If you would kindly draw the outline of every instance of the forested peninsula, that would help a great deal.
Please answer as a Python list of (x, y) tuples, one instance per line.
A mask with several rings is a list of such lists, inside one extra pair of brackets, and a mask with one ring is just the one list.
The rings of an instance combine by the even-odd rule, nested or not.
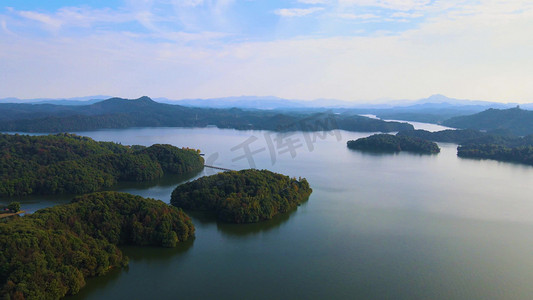
[(533, 166), (533, 135), (529, 135), (524, 137), (514, 137), (489, 135), (482, 138), (472, 140), (464, 143), (458, 147), (457, 154), (459, 157), (489, 159), (500, 161), (514, 162)]
[(529, 165), (533, 165), (533, 135), (521, 137), (515, 136), (506, 130), (496, 130), (488, 132), (482, 132), (477, 130), (468, 129), (464, 130), (447, 130), (435, 132), (431, 132), (423, 130), (415, 130), (398, 132), (397, 136), (403, 136), (416, 137), (441, 142), (449, 142), (459, 144), (457, 151), (457, 156), (465, 158), (471, 158), (490, 159), (500, 161), (514, 162)]
[(407, 136), (384, 134), (376, 134), (368, 137), (355, 140), (351, 140), (347, 142), (347, 147), (351, 149), (380, 152), (398, 152), (403, 151), (426, 154), (440, 153), (440, 149), (437, 144), (420, 138)]
[(220, 109), (186, 107), (184, 106), (159, 103), (147, 97), (142, 97), (134, 100), (118, 98), (112, 98), (89, 105), (72, 106), (47, 104), (16, 104), (10, 103), (0, 104), (0, 131), (15, 132), (62, 132), (83, 131), (101, 129), (139, 127), (198, 127), (215, 126), (219, 128), (229, 128), (247, 130), (298, 131), (325, 131), (339, 129), (350, 131), (375, 132), (388, 132), (413, 129), (412, 125), (399, 122), (388, 122), (381, 120), (364, 117), (352, 114), (337, 114), (330, 112), (317, 113), (305, 112), (287, 112), (264, 110)]
[(404, 136), (418, 138), (431, 141), (438, 142), (454, 143), (459, 144), (482, 138), (490, 134), (477, 130), (471, 129), (457, 130), (449, 129), (440, 131), (432, 132), (425, 130), (413, 130), (401, 131), (397, 133), (397, 136)]
[(159, 201), (123, 193), (111, 192), (102, 192), (77, 197), (70, 203), (40, 210), (31, 215), (3, 220), (0, 224), (0, 282), (1, 286), (0, 295), (3, 299), (58, 299), (66, 295), (75, 294), (85, 285), (85, 279), (89, 277), (103, 275), (113, 268), (128, 265), (128, 260), (117, 246), (126, 244), (143, 246), (148, 245), (174, 247), (179, 243), (187, 240), (194, 236), (194, 227), (189, 217), (181, 210)]
[(105, 187), (109, 187), (120, 181), (146, 181), (158, 178), (166, 174), (183, 174), (202, 170), (204, 162), (197, 149), (182, 149), (169, 145), (156, 144), (149, 147), (139, 146), (125, 146), (110, 142), (97, 142), (89, 138), (70, 134), (63, 134), (40, 136), (35, 136), (0, 134), (0, 197), (13, 196), (20, 196), (32, 194), (80, 194), (97, 191)]
[(219, 220), (234, 223), (251, 223), (270, 219), (278, 214), (287, 212), (307, 200), (312, 191), (305, 178), (297, 180), (284, 175), (275, 173), (265, 170), (248, 169), (239, 171), (229, 171), (210, 176), (200, 178), (194, 181), (179, 186), (173, 191), (170, 204), (187, 210), (198, 211), (212, 211), (216, 213)]
[(494, 109), (492, 108), (476, 114), (464, 116), (460, 116), (452, 118), (443, 122), (443, 125), (456, 128), (473, 129), (489, 131), (494, 130), (506, 130), (516, 135), (521, 135), (521, 136), (533, 134), (533, 111), (524, 110), (517, 106), (518, 107), (507, 109)]

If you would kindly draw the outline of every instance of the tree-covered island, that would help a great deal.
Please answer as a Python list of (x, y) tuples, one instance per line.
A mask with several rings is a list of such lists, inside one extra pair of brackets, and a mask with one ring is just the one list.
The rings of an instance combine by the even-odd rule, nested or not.
[(458, 130), (450, 129), (432, 132), (425, 130), (417, 129), (419, 130), (413, 130), (399, 131), (396, 136), (407, 136), (437, 142), (441, 142), (461, 144), (472, 140), (481, 138), (490, 134), (478, 130), (470, 129), (456, 129)]
[(0, 134), (0, 197), (19, 196), (34, 194), (80, 194), (97, 191), (105, 187), (109, 187), (120, 181), (146, 181), (159, 178), (165, 174), (183, 174), (202, 170), (204, 161), (196, 149), (182, 149), (169, 145), (156, 144), (149, 147), (137, 146), (130, 147), (110, 142), (97, 142), (89, 138), (70, 134), (63, 134), (40, 136), (35, 136)]
[(424, 140), (420, 138), (414, 137), (385, 134), (376, 134), (368, 137), (355, 140), (351, 140), (347, 142), (347, 147), (351, 149), (380, 152), (398, 152), (403, 151), (427, 154), (439, 153), (440, 149), (436, 143)]
[(457, 156), (465, 158), (477, 158), (519, 163), (529, 165), (533, 165), (533, 135), (529, 135), (524, 137), (500, 136), (489, 135), (482, 138), (472, 140), (461, 144), (457, 149)]
[(306, 179), (297, 179), (265, 170), (248, 169), (239, 171), (230, 171), (200, 178), (196, 180), (179, 186), (173, 191), (170, 204), (187, 210), (200, 211), (214, 211), (220, 220), (233, 223), (251, 223), (270, 219), (278, 214), (287, 212), (307, 200), (312, 191)]
[(458, 156), (464, 158), (493, 159), (494, 160), (519, 163), (529, 165), (533, 165), (533, 135), (529, 135), (521, 137), (514, 135), (506, 130), (496, 130), (485, 132), (471, 129), (459, 130), (446, 130), (435, 132), (431, 132), (423, 130), (416, 130), (402, 131), (398, 132), (397, 136), (404, 136), (417, 137), (433, 141), (444, 142), (449, 142), (459, 144), (457, 151)]
[(40, 210), (31, 215), (6, 219), (0, 223), (0, 299), (58, 299), (66, 295), (75, 294), (85, 285), (85, 279), (89, 277), (103, 275), (113, 268), (128, 265), (128, 260), (117, 246), (122, 245), (150, 245), (168, 247), (175, 247), (177, 243), (185, 241), (194, 236), (195, 229), (189, 217), (181, 210), (159, 201), (123, 193), (111, 192), (102, 192), (77, 197), (70, 203)]

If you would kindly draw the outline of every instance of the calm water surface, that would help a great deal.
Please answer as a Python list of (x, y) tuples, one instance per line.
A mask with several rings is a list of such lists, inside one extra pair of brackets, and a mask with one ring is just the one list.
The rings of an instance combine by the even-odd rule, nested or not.
[[(86, 132), (80, 133), (98, 140), (147, 145), (162, 143), (201, 149), (210, 164), (233, 169), (256, 167), (308, 179), (313, 189), (310, 200), (291, 213), (261, 224), (235, 225), (220, 223), (208, 215), (192, 214), (196, 230), (196, 239), (174, 249), (128, 247), (122, 248), (130, 258), (129, 268), (114, 271), (107, 276), (91, 279), (81, 293), (68, 299), (310, 299), (533, 299), (533, 184), (533, 167), (483, 160), (460, 159), (456, 155), (456, 144), (439, 144), (442, 149), (439, 155), (389, 154), (375, 154), (349, 150), (345, 141), (370, 134), (338, 131), (319, 136), (295, 132), (282, 136), (267, 131), (241, 131), (216, 129), (138, 128), (133, 129)], [(115, 189), (169, 202), (171, 192), (176, 185), (201, 176), (214, 174), (216, 170), (206, 169), (200, 173), (187, 177), (167, 177), (158, 181), (142, 184), (122, 184)], [(50, 203), (37, 197), (23, 200), (23, 207), (30, 211), (42, 206), (67, 202), (70, 197), (56, 198)], [(255, 154), (246, 156), (245, 149)]]

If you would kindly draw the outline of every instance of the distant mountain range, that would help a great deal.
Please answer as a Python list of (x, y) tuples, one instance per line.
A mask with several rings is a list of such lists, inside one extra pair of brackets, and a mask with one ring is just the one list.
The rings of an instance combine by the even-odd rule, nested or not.
[(270, 96), (265, 97), (255, 96), (240, 96), (236, 97), (211, 98), (207, 99), (194, 99), (172, 100), (165, 98), (155, 98), (154, 100), (161, 103), (176, 104), (184, 106), (197, 107), (222, 108), (232, 108), (255, 109), (272, 110), (306, 108), (322, 108), (345, 107), (354, 107), (355, 103), (351, 102), (333, 99), (300, 100), (282, 98)]
[(352, 131), (373, 132), (377, 131), (388, 132), (412, 129), (413, 125), (397, 122), (388, 122), (381, 120), (368, 118), (349, 113), (339, 114), (330, 111), (314, 112), (286, 112), (270, 110), (245, 110), (234, 108), (228, 109), (189, 107), (159, 103), (145, 96), (134, 100), (118, 98), (112, 98), (86, 105), (25, 104), (17, 103), (8, 103), (0, 104), (0, 131), (43, 132), (65, 132), (92, 130), (110, 128), (147, 127), (204, 127), (212, 125), (222, 128), (271, 130), (276, 131), (292, 131), (296, 130), (307, 131), (341, 129)]
[[(279, 123), (284, 118), (294, 120), (294, 115), (309, 115), (315, 113), (337, 114), (344, 117), (365, 114), (372, 114), (384, 120), (393, 120), (414, 121), (441, 124), (453, 127), (491, 130), (490, 125), (506, 129), (505, 125), (495, 121), (498, 117), (484, 125), (474, 126), (473, 120), (463, 124), (459, 117), (473, 115), (492, 109), (491, 113), (517, 107), (517, 103), (503, 103), (475, 100), (456, 99), (437, 94), (424, 99), (414, 100), (395, 100), (378, 104), (366, 103), (357, 103), (332, 99), (321, 99), (308, 101), (266, 97), (248, 96), (202, 99), (171, 100), (166, 98), (156, 98), (155, 101), (145, 96), (134, 101), (118, 98), (108, 98), (102, 95), (64, 99), (34, 99), (22, 100), (14, 98), (0, 99), (1, 110), (0, 121), (14, 121), (21, 122), (25, 119), (37, 119), (50, 118), (44, 123), (57, 125), (53, 130), (76, 127), (59, 126), (58, 122), (74, 123), (77, 115), (79, 123), (87, 122), (79, 128), (120, 128), (118, 126), (170, 126), (205, 126), (209, 124), (221, 127), (246, 128), (252, 124), (255, 129), (275, 129), (274, 115)], [(526, 109), (533, 109), (533, 104), (520, 104), (522, 115), (530, 117)], [(509, 125), (516, 134), (524, 134), (528, 129), (518, 129), (518, 124)], [(232, 120), (227, 112), (233, 108), (239, 117)], [(142, 113), (144, 119), (133, 115), (137, 112)], [(87, 116), (98, 116), (101, 120), (97, 122), (95, 117)], [(25, 128), (22, 123), (16, 128)], [(510, 116), (501, 114), (505, 119)], [(191, 120), (191, 115), (198, 116)], [(2, 128), (8, 128), (5, 123)], [(68, 117), (73, 119), (67, 122)]]
[[(508, 108), (518, 105), (515, 103), (504, 103), (476, 100), (459, 99), (451, 98), (438, 94), (426, 98), (415, 100), (394, 100), (373, 102), (355, 102), (332, 99), (300, 100), (287, 99), (270, 96), (265, 97), (253, 96), (246, 96), (200, 99), (193, 99), (173, 100), (165, 98), (155, 98), (154, 100), (162, 103), (177, 104), (185, 106), (223, 108), (230, 108), (234, 107), (238, 108), (255, 109), (286, 109), (309, 108), (348, 108), (371, 109), (387, 109), (428, 108), (471, 107), (496, 108)], [(533, 108), (533, 103), (524, 105), (524, 107)]]
[[(480, 110), (491, 108), (508, 108), (516, 106), (516, 103), (504, 103), (475, 100), (460, 99), (450, 98), (440, 94), (436, 94), (426, 98), (415, 100), (398, 100), (380, 101), (375, 103), (369, 102), (365, 103), (361, 102), (355, 102), (332, 99), (301, 100), (287, 99), (271, 96), (245, 96), (199, 99), (190, 99), (174, 100), (166, 98), (154, 98), (155, 102), (192, 107), (227, 108), (260, 109), (270, 110), (277, 109), (341, 108), (360, 109), (420, 109), (418, 110), (429, 109), (459, 107), (470, 107), (473, 109), (484, 108)], [(48, 98), (25, 99), (11, 98), (6, 98), (0, 99), (0, 103), (52, 104), (61, 105), (85, 105), (95, 103), (113, 97), (102, 95), (58, 99)], [(521, 107), (525, 109), (533, 109), (533, 103), (529, 104), (522, 104)]]
[(45, 98), (23, 99), (15, 98), (13, 97), (0, 99), (0, 103), (7, 103), (30, 104), (44, 104), (67, 105), (86, 105), (91, 104), (107, 99), (112, 98), (111, 96), (99, 95), (93, 96), (77, 97), (60, 99), (50, 98)]
[[(454, 117), (475, 114), (490, 109), (504, 109), (516, 107), (517, 103), (503, 103), (473, 100), (468, 100), (449, 98), (442, 95), (434, 95), (427, 98), (409, 102), (402, 102), (404, 104), (388, 108), (384, 108), (366, 109), (367, 113), (372, 113), (383, 119), (394, 120), (405, 120), (440, 124), (446, 120)], [(528, 105), (523, 105), (525, 109), (528, 107), (533, 108), (533, 104)]]

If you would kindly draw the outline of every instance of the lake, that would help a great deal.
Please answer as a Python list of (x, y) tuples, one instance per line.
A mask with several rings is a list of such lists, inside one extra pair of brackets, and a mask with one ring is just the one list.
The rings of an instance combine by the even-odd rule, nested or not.
[[(367, 133), (336, 131), (324, 133), (291, 132), (280, 135), (265, 131), (242, 131), (212, 128), (136, 128), (119, 130), (104, 130), (78, 133), (97, 140), (146, 145), (161, 143), (201, 149), (209, 164), (236, 170), (253, 167), (308, 179), (313, 191), (309, 200), (293, 212), (259, 224), (237, 225), (221, 223), (204, 214), (191, 214), (196, 228), (196, 238), (174, 249), (131, 247), (122, 248), (131, 260), (128, 269), (112, 271), (109, 275), (88, 280), (88, 284), (80, 293), (67, 299), (270, 299), (533, 299), (533, 172), (533, 167), (486, 160), (461, 159), (456, 156), (456, 145), (440, 143), (441, 153), (434, 155), (369, 153), (351, 150), (346, 147), (346, 141), (371, 135)], [(166, 177), (156, 181), (142, 184), (121, 184), (113, 189), (169, 202), (171, 192), (176, 185), (201, 176), (215, 174), (217, 170), (206, 168), (202, 172), (186, 177)], [(22, 208), (31, 212), (41, 207), (67, 202), (71, 197), (35, 197), (22, 199)]]

